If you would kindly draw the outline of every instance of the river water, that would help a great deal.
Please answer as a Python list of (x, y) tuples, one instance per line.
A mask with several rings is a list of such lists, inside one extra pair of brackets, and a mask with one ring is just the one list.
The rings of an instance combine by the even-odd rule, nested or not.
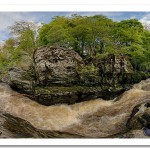
[(3, 113), (8, 113), (28, 121), (35, 127), (39, 129), (48, 130), (66, 131), (72, 133), (86, 136), (87, 137), (105, 137), (122, 132), (126, 129), (126, 124), (131, 114), (134, 107), (139, 104), (144, 103), (150, 102), (150, 79), (146, 79), (148, 80), (143, 81), (138, 84), (134, 85), (132, 89), (126, 92), (117, 98), (109, 101), (106, 101), (102, 99), (97, 99), (69, 105), (62, 104), (62, 105), (45, 106), (41, 105), (25, 96), (13, 90), (7, 85), (3, 83), (0, 84), (0, 111)]

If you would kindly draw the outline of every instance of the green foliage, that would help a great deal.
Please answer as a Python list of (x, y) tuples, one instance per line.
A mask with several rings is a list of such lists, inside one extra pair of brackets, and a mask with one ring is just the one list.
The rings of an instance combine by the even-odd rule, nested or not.
[(139, 70), (141, 67), (147, 69), (149, 68), (150, 48), (150, 32), (144, 29), (143, 25), (136, 19), (124, 20), (119, 22), (115, 22), (102, 15), (90, 16), (91, 17), (74, 15), (70, 17), (55, 17), (49, 24), (45, 24), (39, 31), (39, 41), (40, 45), (47, 45), (47, 44), (63, 46), (64, 47), (73, 49), (81, 55), (85, 55), (87, 57), (92, 57), (94, 56), (102, 58), (107, 56), (109, 54), (114, 54), (114, 53), (118, 54), (127, 55), (130, 59), (132, 63), (136, 70)]
[(48, 44), (62, 46), (64, 47), (73, 49), (78, 52), (82, 55), (88, 55), (93, 56), (91, 55), (96, 55), (97, 52), (102, 53), (104, 52), (104, 47), (106, 48), (110, 45), (109, 42), (109, 34), (114, 23), (113, 21), (101, 15), (93, 16), (92, 17), (82, 16), (73, 15), (72, 17), (55, 17), (49, 24), (45, 24), (39, 31), (39, 35), (38, 40), (39, 45), (46, 45)]
[(27, 55), (33, 54), (34, 48), (35, 50), (34, 36), (34, 32), (31, 30), (27, 30), (23, 32), (22, 33), (19, 38), (19, 42), (18, 49), (22, 50), (22, 52), (29, 54)]
[[(139, 21), (135, 19), (125, 20), (119, 22), (115, 22), (112, 20), (102, 15), (88, 16), (79, 16), (75, 14), (70, 17), (58, 16), (54, 17), (50, 23), (44, 25), (36, 32), (34, 23), (21, 21), (22, 22), (17, 22), (10, 28), (12, 33), (16, 34), (15, 38), (10, 38), (6, 40), (1, 53), (0, 54), (0, 68), (8, 68), (8, 67), (21, 64), (25, 59), (29, 60), (32, 56), (34, 49), (40, 46), (48, 45), (59, 46), (74, 50), (84, 57), (89, 58), (95, 58), (93, 57), (103, 58), (110, 54), (116, 54), (127, 55), (131, 61), (132, 65), (134, 66), (135, 70), (140, 70), (149, 72), (150, 68), (150, 35), (150, 31), (144, 29), (143, 25)], [(92, 66), (86, 66), (82, 71), (82, 73), (86, 73), (94, 71), (93, 70)], [(38, 35), (38, 37), (35, 36)]]
[(137, 72), (133, 74), (132, 77), (132, 81), (133, 83), (137, 83), (141, 81), (142, 79), (142, 75), (139, 73)]
[[(11, 67), (15, 66), (19, 66), (23, 65), (28, 64), (31, 58), (32, 58), (33, 52), (36, 47), (35, 40), (35, 35), (34, 31), (30, 30), (23, 30), (22, 32), (20, 31), (18, 36), (15, 38), (10, 38), (7, 40), (6, 40), (2, 50), (2, 52), (0, 52), (0, 70), (7, 70)], [(15, 31), (15, 28), (14, 29)]]
[(7, 68), (13, 64), (14, 63), (11, 58), (12, 56), (13, 51), (14, 53), (15, 45), (15, 40), (13, 38), (9, 38), (11, 39), (6, 40), (2, 50), (0, 53), (0, 69), (3, 70)]
[(99, 53), (95, 56), (97, 57), (95, 58), (102, 59), (107, 57), (109, 53), (107, 51), (106, 53), (100, 54)]
[(148, 38), (150, 38), (150, 32), (145, 30), (144, 29), (142, 25), (139, 21), (135, 19), (130, 19), (132, 20), (124, 20), (116, 24), (113, 31), (114, 35), (112, 39), (114, 47), (115, 50), (119, 53), (126, 55), (128, 55), (134, 67), (136, 67), (136, 69), (139, 69), (142, 64), (143, 63), (150, 60), (146, 59), (150, 50), (149, 48), (150, 45), (148, 41)]
[(45, 24), (39, 31), (39, 35), (38, 40), (39, 45), (45, 45), (49, 44), (58, 46), (62, 46), (68, 48), (73, 49), (78, 52), (81, 56), (85, 55), (87, 57), (92, 57), (94, 56), (103, 58), (109, 54), (114, 54), (114, 53), (118, 54), (127, 55), (130, 59), (132, 63), (135, 67), (138, 66), (137, 70), (141, 66), (143, 66), (149, 63), (150, 53), (150, 32), (144, 29), (141, 23), (137, 19), (124, 20), (120, 22), (115, 22), (102, 15), (90, 16), (91, 17), (74, 15), (70, 17), (55, 17), (49, 24)]
[(80, 69), (78, 73), (82, 75), (95, 76), (97, 74), (98, 68), (97, 68), (93, 65), (86, 65), (85, 67)]

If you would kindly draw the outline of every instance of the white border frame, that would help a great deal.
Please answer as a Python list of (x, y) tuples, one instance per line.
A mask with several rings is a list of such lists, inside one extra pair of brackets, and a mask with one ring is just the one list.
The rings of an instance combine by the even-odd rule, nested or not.
[[(26, 11), (33, 12), (40, 12), (38, 11), (44, 12), (48, 11), (55, 12), (69, 12), (67, 11), (76, 12), (81, 12), (85, 11), (90, 12), (88, 11), (97, 12), (129, 12), (127, 11), (134, 12), (144, 12), (149, 11), (150, 13), (150, 1), (140, 0), (129, 0), (123, 1), (119, 0), (113, 1), (115, 0), (107, 0), (103, 1), (97, 0), (92, 0), (92, 2), (86, 0), (80, 1), (82, 0), (76, 0), (75, 2), (70, 0), (63, 0), (63, 4), (62, 1), (56, 0), (53, 2), (48, 1), (50, 0), (45, 0), (43, 5), (42, 3), (41, 5), (41, 1), (35, 1), (34, 4), (32, 0), (27, 0), (24, 2), (19, 0), (15, 0), (12, 4), (12, 0), (6, 0), (2, 2), (0, 2), (0, 11), (3, 12), (21, 12)], [(126, 145), (137, 146), (141, 145), (146, 146), (150, 146), (150, 142), (149, 139), (0, 139), (0, 146), (17, 146), (15, 145), (22, 146), (28, 145), (37, 146), (41, 145), (48, 146), (79, 146), (124, 146)]]
[(49, 11), (54, 12), (69, 12), (67, 11), (74, 12), (84, 12), (82, 11), (90, 12), (88, 11), (97, 12), (129, 12), (127, 11), (134, 12), (145, 12), (150, 11), (150, 4), (144, 5), (146, 4), (137, 4), (133, 5), (124, 4), (126, 5), (116, 4), (86, 4), (82, 5), (78, 4), (73, 4), (75, 5), (69, 4), (63, 5), (55, 4), (49, 5), (51, 4), (28, 4), (20, 5), (22, 4), (10, 5), (0, 4), (0, 11), (3, 12), (21, 12), (25, 11), (34, 12), (45, 12)]
[(27, 0), (23, 1), (19, 0), (11, 1), (13, 0), (3, 0), (5, 1), (0, 1), (1, 6), (2, 4), (7, 5), (19, 5), (17, 4), (23, 5), (27, 5), (25, 4), (32, 5), (39, 5), (43, 4), (48, 5), (69, 5), (67, 4), (72, 5), (87, 5), (85, 4), (91, 5), (95, 4), (96, 5), (100, 5), (98, 4), (103, 5), (103, 4), (106, 5), (127, 5), (125, 4), (130, 5), (141, 5), (145, 4), (146, 5), (150, 4), (150, 1), (148, 0), (124, 0), (126, 1), (120, 0), (94, 0), (90, 1), (86, 0), (62, 0), (64, 1), (60, 0), (53, 0), (55, 1), (46, 0), (40, 1), (42, 0)]
[(74, 138), (70, 139), (63, 138), (65, 139), (56, 139), (54, 138), (50, 139), (46, 139), (42, 138), (44, 139), (0, 139), (0, 146), (5, 146), (3, 145), (12, 146), (28, 146), (26, 145), (35, 146), (69, 146), (124, 146), (128, 145), (133, 146), (150, 146), (150, 139), (103, 139), (99, 138), (95, 139), (78, 139)]

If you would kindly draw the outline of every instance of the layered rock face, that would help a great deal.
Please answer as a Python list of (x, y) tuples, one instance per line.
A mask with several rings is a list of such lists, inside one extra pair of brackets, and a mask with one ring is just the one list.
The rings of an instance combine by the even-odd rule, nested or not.
[(79, 55), (79, 54), (72, 50), (70, 50), (58, 47), (53, 47), (47, 46), (49, 47), (43, 47), (36, 50), (34, 54), (34, 64), (37, 80), (39, 83), (40, 84), (48, 85), (49, 84), (59, 84), (63, 85), (64, 84), (68, 81), (69, 83), (69, 79), (72, 82), (76, 82), (78, 79), (78, 75), (77, 71), (79, 68), (84, 66), (84, 63), (82, 59)]
[(142, 128), (147, 126), (150, 122), (149, 104), (150, 102), (150, 80), (148, 79), (138, 84), (134, 85), (134, 87), (120, 96), (110, 101), (106, 101), (102, 99), (97, 99), (79, 103), (71, 105), (61, 105), (45, 106), (41, 105), (22, 95), (12, 90), (9, 86), (4, 84), (0, 84), (0, 108), (1, 112), (0, 119), (1, 127), (0, 125), (1, 138), (6, 137), (40, 137), (44, 138), (49, 137), (70, 137), (103, 138), (140, 138), (148, 138), (143, 133)]

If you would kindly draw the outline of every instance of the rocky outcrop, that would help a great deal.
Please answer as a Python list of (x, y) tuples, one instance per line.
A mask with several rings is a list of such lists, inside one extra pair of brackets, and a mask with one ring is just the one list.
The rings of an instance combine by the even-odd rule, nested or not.
[(133, 68), (126, 56), (122, 56), (118, 54), (113, 54), (108, 56), (104, 58), (100, 58), (96, 57), (89, 60), (89, 64), (84, 63), (83, 59), (75, 51), (58, 47), (46, 46), (47, 47), (42, 47), (36, 50), (33, 57), (33, 63), (28, 63), (25, 68), (14, 67), (9, 69), (10, 83), (11, 87), (20, 92), (26, 94), (41, 104), (46, 105), (62, 104), (63, 103), (67, 104), (71, 104), (91, 99), (99, 98), (103, 98), (109, 100), (113, 98), (127, 90), (131, 88), (130, 85), (143, 79), (142, 76), (136, 73), (136, 76), (133, 72)]
[(82, 59), (79, 55), (79, 54), (72, 50), (66, 49), (60, 47), (56, 47), (48, 46), (46, 47), (42, 47), (36, 50), (34, 54), (34, 64), (36, 75), (36, 77), (38, 84), (42, 85), (55, 84), (63, 85), (69, 83), (67, 82), (71, 82), (75, 83), (78, 79), (78, 74), (77, 72), (78, 68), (83, 67), (84, 65), (84, 63)]

